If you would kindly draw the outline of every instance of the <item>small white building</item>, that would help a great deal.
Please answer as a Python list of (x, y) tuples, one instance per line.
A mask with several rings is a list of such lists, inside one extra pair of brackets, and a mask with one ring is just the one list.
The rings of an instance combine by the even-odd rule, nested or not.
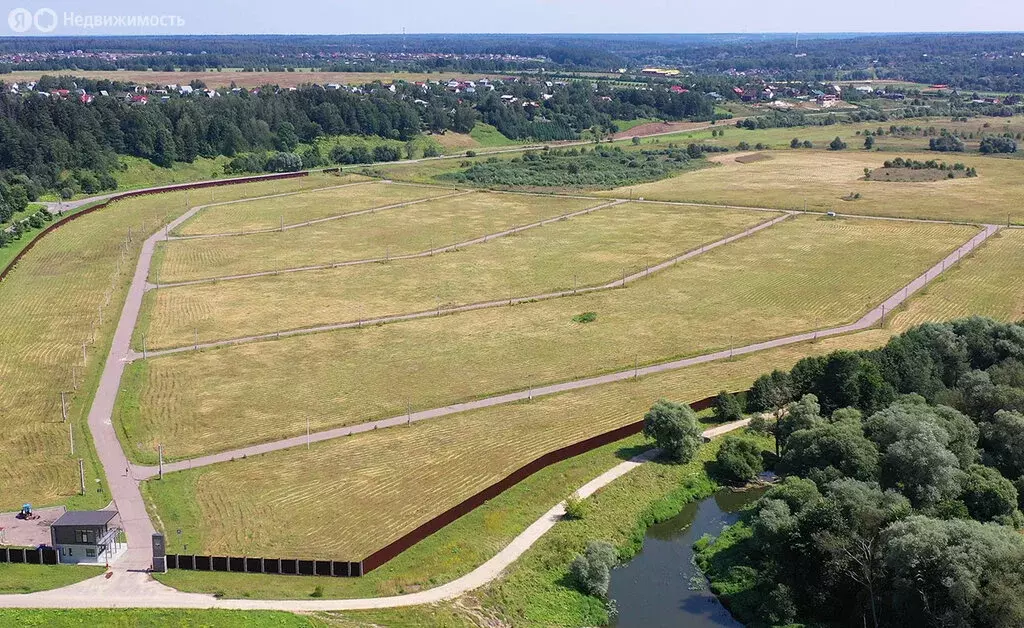
[(76, 564), (107, 564), (114, 561), (127, 551), (127, 543), (121, 540), (122, 531), (118, 524), (118, 511), (68, 511), (54, 522), (50, 527), (52, 545), (57, 552), (60, 562)]

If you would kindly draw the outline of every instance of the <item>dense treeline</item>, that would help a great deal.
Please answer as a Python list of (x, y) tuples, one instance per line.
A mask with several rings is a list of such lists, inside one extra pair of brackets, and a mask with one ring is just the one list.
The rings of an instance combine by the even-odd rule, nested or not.
[(495, 157), (467, 166), (463, 171), (441, 176), (443, 180), (489, 186), (516, 187), (577, 187), (586, 186), (617, 187), (664, 178), (691, 165), (691, 160), (702, 155), (700, 150), (690, 151), (679, 148), (668, 148), (660, 150), (625, 151), (620, 148), (599, 146), (591, 150), (586, 148), (561, 150), (528, 151), (521, 156), (506, 161)]
[(800, 360), (790, 372), (778, 371), (759, 377), (747, 398), (751, 408), (774, 413), (778, 471), (785, 479), (760, 499), (745, 521), (727, 530), (714, 545), (701, 544), (701, 559), (716, 588), (737, 615), (755, 627), (796, 622), (844, 626), (1018, 626), (1024, 623), (1024, 517), (1020, 511), (1024, 486), (1024, 325), (973, 318), (944, 324), (926, 324), (906, 332), (876, 351), (836, 353)]
[[(710, 101), (701, 94), (675, 94), (663, 88), (642, 92), (631, 90), (595, 90), (590, 82), (579, 81), (555, 88), (546, 100), (543, 85), (512, 82), (495, 91), (457, 95), (437, 85), (426, 89), (410, 84), (399, 84), (393, 92), (379, 83), (365, 86), (361, 93), (311, 87), (291, 91), (269, 89), (226, 93), (215, 98), (171, 96), (167, 101), (133, 105), (119, 98), (101, 97), (86, 105), (78, 100), (9, 94), (0, 95), (0, 168), (8, 185), (24, 188), (31, 201), (45, 188), (67, 193), (93, 193), (117, 187), (114, 173), (121, 167), (117, 155), (133, 155), (167, 168), (177, 161), (192, 162), (198, 157), (237, 156), (246, 153), (294, 153), (300, 143), (310, 143), (322, 136), (365, 135), (407, 141), (422, 132), (470, 132), (478, 119), (490, 122), (509, 138), (546, 140), (573, 139), (592, 127), (614, 132), (613, 119), (657, 116), (672, 119), (709, 119), (714, 113)], [(296, 169), (303, 156), (274, 154), (241, 158), (232, 164), (232, 171)], [(117, 91), (125, 85), (65, 78), (43, 80), (43, 87)], [(390, 160), (389, 155), (374, 155), (372, 159), (351, 155), (332, 159), (338, 164)], [(515, 100), (502, 101), (503, 94)], [(28, 185), (19, 176), (28, 176)]]

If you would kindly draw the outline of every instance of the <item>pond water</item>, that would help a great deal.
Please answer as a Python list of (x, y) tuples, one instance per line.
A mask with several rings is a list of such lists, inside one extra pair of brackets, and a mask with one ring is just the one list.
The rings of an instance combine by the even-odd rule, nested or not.
[(694, 563), (693, 544), (705, 534), (717, 535), (727, 526), (738, 520), (740, 510), (758, 499), (766, 489), (758, 488), (740, 492), (723, 489), (707, 499), (687, 505), (678, 516), (648, 528), (642, 551), (627, 564), (612, 571), (609, 597), (615, 600), (619, 613), (612, 625), (618, 628), (647, 628), (670, 627), (705, 628), (741, 627), (711, 592), (703, 575)]

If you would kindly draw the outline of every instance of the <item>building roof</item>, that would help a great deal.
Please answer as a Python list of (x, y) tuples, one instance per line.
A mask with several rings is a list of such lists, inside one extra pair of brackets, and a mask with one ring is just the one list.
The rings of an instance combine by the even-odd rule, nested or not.
[(52, 527), (69, 526), (100, 526), (105, 525), (118, 515), (117, 511), (69, 511), (64, 514), (51, 525)]

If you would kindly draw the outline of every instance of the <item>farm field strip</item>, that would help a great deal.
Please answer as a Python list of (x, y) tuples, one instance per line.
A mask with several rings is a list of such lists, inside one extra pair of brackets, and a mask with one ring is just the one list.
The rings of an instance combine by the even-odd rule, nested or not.
[[(904, 153), (881, 153), (866, 151), (808, 151), (786, 149), (763, 152), (769, 158), (744, 164), (736, 162), (737, 152), (714, 158), (721, 166), (699, 170), (680, 176), (599, 193), (607, 197), (622, 197), (627, 190), (648, 200), (677, 201), (733, 205), (753, 204), (764, 207), (904, 218), (922, 218), (957, 222), (1024, 223), (1024, 210), (1017, 201), (1024, 192), (1024, 165), (1019, 160), (991, 158), (976, 154), (948, 154), (940, 156), (918, 150)], [(895, 182), (864, 180), (864, 169), (877, 169), (894, 154), (924, 161), (938, 158), (950, 163), (960, 161), (977, 169), (979, 177), (925, 182)]]
[[(284, 223), (282, 209), (278, 203), (270, 205), (280, 222), (268, 227), (253, 226), (253, 224), (265, 224), (251, 222), (229, 231), (180, 234), (181, 227), (169, 232), (166, 241), (174, 241), (246, 236), (297, 229), (345, 218), (402, 207), (425, 201), (467, 194), (474, 191), (400, 182), (371, 180), (351, 183), (310, 191), (286, 193), (262, 198), (257, 201), (243, 200), (208, 205), (203, 209), (208, 210), (235, 205), (236, 215), (224, 217), (220, 212), (213, 212), (220, 221), (221, 228), (233, 218), (238, 222), (245, 218), (251, 221), (261, 216), (259, 205), (265, 204), (283, 197), (298, 196), (315, 207), (325, 207), (314, 203), (318, 200), (309, 197), (339, 190), (346, 192), (352, 187), (371, 188), (367, 190), (361, 190), (366, 196), (338, 199), (353, 203), (359, 209), (338, 213), (332, 213), (296, 223)], [(182, 224), (195, 232), (195, 220), (205, 217), (201, 212), (192, 221)], [(389, 199), (394, 202), (381, 205), (379, 200), (389, 196), (398, 197)], [(402, 190), (401, 193), (381, 193), (385, 190)], [(255, 211), (250, 205), (258, 205)], [(207, 222), (213, 219), (212, 214)], [(414, 189), (418, 192), (409, 193)]]
[[(167, 460), (179, 460), (305, 433), (307, 420), (313, 433), (533, 387), (712, 353), (724, 349), (853, 322), (893, 291), (900, 290), (938, 259), (978, 233), (976, 228), (881, 221), (837, 220), (800, 215), (763, 232), (620, 289), (407, 322), (286, 338), (137, 361), (129, 366), (114, 421), (134, 462), (154, 462), (153, 447), (162, 442)], [(597, 320), (585, 324), (572, 321), (579, 312), (597, 312)]]
[[(424, 251), (385, 257), (378, 257), (322, 264), (243, 274), (214, 277), (187, 281), (150, 284), (147, 288), (171, 288), (192, 285), (196, 285), (293, 273), (395, 261), (407, 260), (433, 256), (435, 254), (451, 252), (498, 238), (517, 234), (533, 228), (550, 224), (590, 213), (626, 202), (622, 200), (615, 200), (597, 206), (542, 220), (538, 222), (512, 228), (478, 237), (458, 243), (445, 245)], [(439, 198), (462, 195), (457, 194)]]
[(434, 198), (396, 210), (366, 213), (299, 229), (243, 236), (163, 242), (159, 244), (150, 281), (160, 284), (321, 264), (416, 253), (533, 223), (609, 203), (615, 200), (595, 197), (578, 198), (549, 196), (542, 199), (531, 195), (498, 194), (485, 191), (472, 191), (454, 198), (440, 199)]
[[(533, 459), (551, 450), (638, 420), (658, 397), (688, 402), (724, 388), (741, 389), (766, 369), (787, 367), (804, 355), (824, 353), (837, 348), (868, 348), (885, 341), (885, 331), (873, 330), (807, 345), (786, 347), (722, 362), (707, 364), (534, 399), (528, 402), (474, 410), (425, 424), (367, 432), (298, 449), (239, 459), (235, 462), (166, 474), (162, 481), (144, 483), (147, 498), (166, 529), (187, 529), (189, 538), (169, 539), (169, 551), (176, 551), (182, 542), (205, 553), (236, 555), (301, 555), (315, 536), (322, 556), (352, 559), (368, 554)], [(310, 512), (311, 518), (284, 524), (289, 512)]]
[[(129, 281), (130, 268), (144, 235), (165, 222), (168, 208), (180, 206), (186, 193), (178, 191), (117, 201), (89, 215), (73, 220), (36, 241), (34, 248), (0, 284), (0, 315), (6, 323), (0, 329), (0, 420), (6, 433), (0, 444), (0, 510), (12, 510), (29, 501), (38, 506), (61, 503), (80, 508), (100, 508), (110, 500), (106, 480), (95, 460), (92, 443), (86, 430), (85, 415)], [(282, 189), (305, 189), (325, 182), (303, 178), (223, 186), (215, 193), (222, 198), (261, 194), (279, 185)], [(79, 496), (78, 457), (84, 458), (87, 481), (94, 487), (86, 496)], [(68, 423), (62, 423), (61, 392), (65, 393)], [(69, 423), (75, 443), (75, 455), (70, 454)], [(126, 246), (125, 242), (130, 227), (134, 237)]]
[[(681, 370), (696, 366), (794, 345), (820, 341), (832, 337), (855, 334), (882, 322), (886, 312), (893, 312), (926, 286), (999, 231), (999, 227), (992, 227), (976, 236), (856, 321), (850, 324), (793, 335), (679, 360), (630, 369), (609, 374), (539, 387), (423, 411), (412, 412), (382, 420), (299, 436), (163, 465), (165, 472), (182, 471), (267, 453), (393, 427), (407, 426), (420, 421), (430, 420), (466, 412), (521, 402), (531, 402), (537, 398)], [(157, 471), (155, 467), (133, 464), (133, 473), (142, 480), (153, 477)], [(898, 329), (915, 325), (897, 325), (898, 316), (889, 325)], [(879, 329), (879, 335), (887, 335), (887, 331)], [(1024, 295), (1019, 300), (1024, 303)]]
[[(129, 354), (129, 360), (284, 337), (399, 322), (586, 294), (624, 287), (675, 265), (778, 224), (793, 214), (787, 213), (710, 243), (696, 244), (700, 237), (691, 237), (691, 250), (635, 271), (597, 286), (585, 282), (569, 288), (535, 294), (459, 304), (438, 300), (435, 308), (395, 314), (362, 316), (367, 305), (385, 308), (394, 303), (396, 291), (415, 291), (416, 285), (423, 279), (441, 275), (453, 288), (450, 298), (459, 299), (476, 277), (485, 281), (469, 292), (470, 297), (484, 297), (497, 291), (485, 272), (490, 252), (479, 250), (479, 259), (469, 261), (453, 260), (457, 266), (410, 278), (386, 277), (374, 269), (361, 283), (356, 277), (334, 276), (331, 282), (313, 282), (327, 300), (314, 301), (314, 288), (304, 281), (294, 283), (273, 300), (275, 287), (251, 284), (247, 292), (232, 296), (218, 310), (217, 298), (224, 295), (221, 286), (209, 286), (201, 292), (177, 299), (174, 292), (158, 293), (150, 309), (149, 329), (155, 350)], [(310, 320), (304, 312), (292, 313), (293, 309), (301, 310), (304, 303), (324, 303), (318, 308), (328, 316), (341, 309), (337, 316), (351, 315), (342, 322), (284, 328), (279, 326)], [(264, 313), (265, 326), (278, 325), (278, 331), (214, 340), (207, 339), (212, 334), (224, 334), (253, 327), (261, 321), (258, 313)], [(201, 303), (205, 313), (201, 335), (194, 318), (180, 319), (173, 312), (190, 312), (190, 303)], [(410, 308), (430, 302), (430, 296), (419, 294), (407, 301), (405, 307)], [(602, 268), (617, 273), (619, 266), (611, 268), (595, 260), (588, 269), (598, 278)], [(541, 256), (539, 252), (528, 249), (519, 256), (532, 261)], [(344, 290), (364, 284), (365, 289), (355, 289), (347, 304)], [(550, 260), (563, 267), (569, 260), (556, 255)], [(553, 281), (547, 272), (537, 272), (543, 282)], [(737, 216), (734, 222), (749, 224), (750, 218)], [(543, 234), (535, 244), (543, 246), (545, 241)], [(253, 299), (262, 300), (262, 304), (253, 303)], [(357, 310), (361, 315), (352, 321)], [(192, 344), (180, 344), (190, 339)], [(457, 277), (460, 270), (465, 277)]]

